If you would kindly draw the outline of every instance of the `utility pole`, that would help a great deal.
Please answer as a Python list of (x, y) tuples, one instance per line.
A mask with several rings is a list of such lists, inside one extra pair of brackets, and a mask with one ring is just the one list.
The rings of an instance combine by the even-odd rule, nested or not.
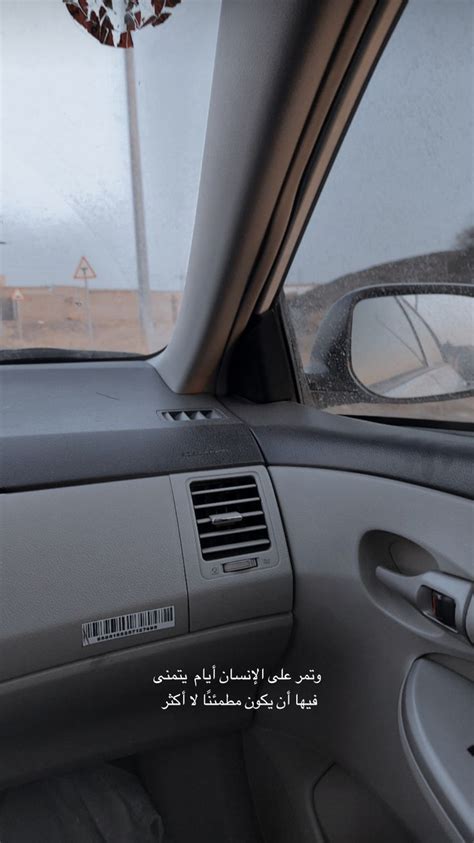
[(149, 278), (149, 272), (143, 187), (137, 102), (134, 54), (134, 48), (127, 48), (123, 50), (125, 58), (125, 65), (129, 136), (132, 191), (137, 269), (140, 324), (148, 354), (155, 350), (156, 341), (152, 310), (152, 302)]

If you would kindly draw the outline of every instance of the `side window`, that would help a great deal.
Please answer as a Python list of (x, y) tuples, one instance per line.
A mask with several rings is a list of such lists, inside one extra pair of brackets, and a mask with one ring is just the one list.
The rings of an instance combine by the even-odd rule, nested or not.
[(473, 167), (474, 131), (473, 86), (473, 5), (471, 0), (410, 0), (364, 94), (290, 267), (284, 290), (300, 356), (316, 404), (329, 411), (347, 414), (474, 422), (474, 270)]

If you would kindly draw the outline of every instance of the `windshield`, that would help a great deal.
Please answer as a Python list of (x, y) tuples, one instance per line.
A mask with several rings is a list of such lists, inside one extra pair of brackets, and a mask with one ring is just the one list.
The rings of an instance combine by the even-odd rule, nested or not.
[(151, 353), (167, 345), (177, 316), (185, 280), (195, 217), (219, 22), (221, 0), (0, 0), (1, 52), (1, 117), (0, 348), (5, 349), (59, 349)]

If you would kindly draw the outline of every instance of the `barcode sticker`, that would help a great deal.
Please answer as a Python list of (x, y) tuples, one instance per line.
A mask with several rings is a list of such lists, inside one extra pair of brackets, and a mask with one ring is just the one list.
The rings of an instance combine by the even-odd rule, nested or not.
[(85, 646), (113, 639), (175, 627), (175, 610), (173, 605), (168, 607), (153, 609), (89, 622), (82, 624), (82, 646)]

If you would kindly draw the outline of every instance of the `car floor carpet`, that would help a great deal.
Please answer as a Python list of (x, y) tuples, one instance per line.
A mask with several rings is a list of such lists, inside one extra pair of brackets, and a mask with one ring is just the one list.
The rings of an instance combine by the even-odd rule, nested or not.
[(163, 819), (171, 843), (263, 843), (253, 805), (243, 757), (241, 734), (222, 736), (185, 744), (167, 749), (160, 748), (141, 757), (138, 766), (141, 778)]
[(136, 775), (117, 766), (105, 764), (96, 768), (53, 777), (7, 790), (0, 797), (0, 843), (92, 843), (170, 843), (165, 837), (162, 820)]

